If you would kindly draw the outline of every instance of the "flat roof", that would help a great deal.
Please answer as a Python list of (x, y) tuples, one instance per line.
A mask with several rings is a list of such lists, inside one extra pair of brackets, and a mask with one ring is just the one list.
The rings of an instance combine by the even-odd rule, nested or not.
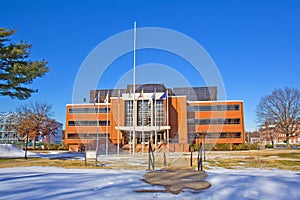
[(210, 103), (215, 102), (216, 103), (220, 103), (225, 102), (223, 103), (234, 102), (243, 102), (243, 100), (216, 100), (212, 101), (187, 101), (187, 103)]

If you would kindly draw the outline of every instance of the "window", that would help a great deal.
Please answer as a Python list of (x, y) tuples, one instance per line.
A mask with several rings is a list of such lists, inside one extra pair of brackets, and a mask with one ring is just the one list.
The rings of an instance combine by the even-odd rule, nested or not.
[(154, 117), (156, 117), (156, 125), (159, 126), (163, 126), (164, 124), (164, 107), (163, 100), (157, 100), (153, 102), (156, 102), (156, 107), (154, 112), (156, 111), (156, 115), (154, 114)]
[[(210, 132), (206, 134), (206, 138), (241, 138), (242, 136), (241, 132), (220, 132), (222, 133), (218, 132)], [(189, 133), (189, 139), (190, 141), (194, 139), (194, 138), (197, 133)], [(202, 136), (200, 132), (199, 135), (200, 133), (200, 138), (203, 138), (203, 134)]]
[(68, 133), (68, 139), (80, 139), (91, 140), (95, 140), (103, 138), (106, 138), (106, 135), (109, 139), (110, 134), (108, 133), (109, 134), (103, 133), (78, 133), (80, 134), (76, 133)]
[(128, 100), (127, 102), (126, 100), (125, 107), (125, 125), (128, 126), (133, 126), (133, 102), (132, 100)]
[(107, 113), (108, 110), (108, 114), (110, 112), (110, 108), (109, 107), (107, 111), (107, 108), (100, 108), (94, 107), (96, 108), (69, 108), (69, 113), (74, 113), (78, 114), (83, 113)]
[(138, 126), (143, 126), (141, 125), (147, 126), (151, 126), (151, 109), (150, 111), (151, 106), (150, 102), (152, 101), (146, 100), (140, 100), (137, 102), (138, 116)]
[(211, 119), (188, 119), (188, 124), (191, 125), (200, 125), (217, 124), (240, 124), (240, 119), (238, 118), (229, 118), (225, 119), (221, 118), (215, 118)]
[(188, 106), (188, 111), (192, 112), (203, 111), (236, 111), (240, 110), (240, 106), (239, 104), (235, 104), (233, 105), (220, 105), (204, 106)]
[(68, 121), (68, 126), (97, 126), (97, 123), (99, 122), (99, 126), (106, 126), (106, 123), (109, 127), (110, 125), (110, 121), (103, 121), (105, 120), (102, 121)]

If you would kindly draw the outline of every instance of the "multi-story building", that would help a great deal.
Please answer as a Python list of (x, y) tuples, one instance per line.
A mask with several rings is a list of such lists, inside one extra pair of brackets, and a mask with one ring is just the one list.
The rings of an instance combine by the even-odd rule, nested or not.
[(123, 147), (130, 145), (139, 148), (141, 144), (146, 144), (150, 142), (162, 148), (167, 146), (174, 151), (188, 151), (189, 147), (197, 137), (197, 142), (202, 142), (205, 136), (207, 143), (245, 143), (243, 108), (243, 101), (217, 101), (217, 87), (167, 88), (162, 84), (147, 84), (145, 85), (136, 85), (136, 89), (133, 93), (133, 86), (128, 84), (127, 89), (90, 90), (90, 103), (80, 104), (68, 104), (66, 107), (66, 120), (65, 143), (69, 144), (72, 149), (76, 149), (81, 145), (100, 143), (103, 144), (103, 140), (109, 140), (110, 145), (119, 145)]
[(0, 115), (0, 143), (14, 143), (18, 141), (19, 139), (18, 133), (17, 132), (15, 128), (18, 123), (18, 117), (16, 113), (10, 112), (1, 112)]
[[(264, 123), (259, 129), (260, 139), (263, 144), (283, 144), (287, 142), (287, 137), (285, 133), (281, 130), (280, 130), (276, 124), (268, 123)], [(298, 120), (298, 124), (295, 124), (293, 128), (296, 129), (294, 136), (290, 137), (289, 140), (289, 144), (300, 144), (300, 138), (299, 136), (300, 130), (299, 128), (300, 120)]]
[[(26, 138), (21, 138), (16, 129), (20, 121), (18, 116), (17, 113), (11, 112), (3, 112), (1, 113), (0, 114), (0, 143), (13, 143), (26, 140), (24, 139)], [(44, 137), (39, 137), (36, 139), (41, 141), (41, 142), (61, 144), (62, 142), (62, 128), (63, 124), (56, 122), (59, 128), (58, 129), (56, 134), (54, 135), (48, 135)]]

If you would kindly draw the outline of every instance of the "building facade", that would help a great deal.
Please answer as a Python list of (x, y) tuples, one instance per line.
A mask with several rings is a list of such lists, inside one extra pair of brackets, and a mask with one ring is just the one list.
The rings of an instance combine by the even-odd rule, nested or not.
[[(14, 143), (22, 141), (26, 140), (24, 139), (26, 138), (21, 138), (16, 129), (16, 128), (19, 124), (20, 120), (18, 114), (13, 112), (3, 112), (1, 113), (0, 114), (0, 143)], [(44, 143), (57, 144), (61, 144), (62, 142), (62, 130), (63, 124), (56, 122), (57, 126), (58, 124), (58, 129), (55, 135), (48, 135), (44, 137), (40, 136), (36, 138), (36, 140)]]
[(90, 90), (90, 103), (80, 104), (66, 104), (66, 120), (65, 143), (70, 145), (70, 149), (77, 150), (80, 146), (89, 144), (93, 146), (106, 143), (105, 145), (115, 145), (123, 148), (128, 146), (138, 148), (142, 145), (146, 145), (150, 142), (157, 147), (166, 148), (167, 146), (173, 151), (188, 151), (189, 145), (193, 143), (197, 136), (197, 142), (201, 142), (206, 138), (206, 143), (234, 143), (236, 144), (245, 142), (243, 107), (243, 101), (217, 101), (217, 87), (167, 88), (162, 84), (148, 84), (144, 85), (136, 85), (136, 89), (133, 93), (133, 86), (128, 84), (126, 89)]
[(14, 143), (19, 141), (19, 136), (15, 128), (18, 123), (18, 117), (16, 113), (10, 112), (1, 112), (0, 115), (0, 143)]
[[(285, 133), (275, 124), (270, 123), (266, 123), (259, 127), (260, 141), (264, 144), (283, 144), (287, 143), (287, 137)], [(294, 135), (295, 136), (290, 137), (288, 142), (290, 143), (288, 144), (300, 144), (300, 139), (299, 135), (300, 131), (300, 120), (298, 120), (297, 124), (294, 125), (293, 129), (297, 130), (296, 131)]]

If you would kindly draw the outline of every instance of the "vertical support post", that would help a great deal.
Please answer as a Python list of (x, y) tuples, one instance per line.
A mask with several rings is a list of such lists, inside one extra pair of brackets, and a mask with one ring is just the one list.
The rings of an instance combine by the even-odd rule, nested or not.
[(167, 163), (165, 151), (163, 155), (164, 157), (164, 166), (167, 166)]
[(150, 170), (150, 165), (152, 168), (152, 170), (154, 170), (155, 164), (155, 160), (152, 147), (151, 143), (149, 143), (149, 149), (148, 154), (149, 152), (148, 159), (148, 170)]
[(203, 170), (202, 163), (202, 142), (201, 142), (199, 147), (198, 154), (198, 171), (202, 170), (201, 171)]
[(192, 159), (193, 157), (192, 152), (191, 150), (190, 161), (190, 165), (192, 168)]
[(202, 130), (202, 134), (204, 143), (204, 161), (206, 161), (206, 134), (207, 134), (206, 130)]
[(28, 159), (27, 154), (28, 149), (29, 135), (29, 130), (26, 130), (26, 138), (25, 151), (25, 159)]

